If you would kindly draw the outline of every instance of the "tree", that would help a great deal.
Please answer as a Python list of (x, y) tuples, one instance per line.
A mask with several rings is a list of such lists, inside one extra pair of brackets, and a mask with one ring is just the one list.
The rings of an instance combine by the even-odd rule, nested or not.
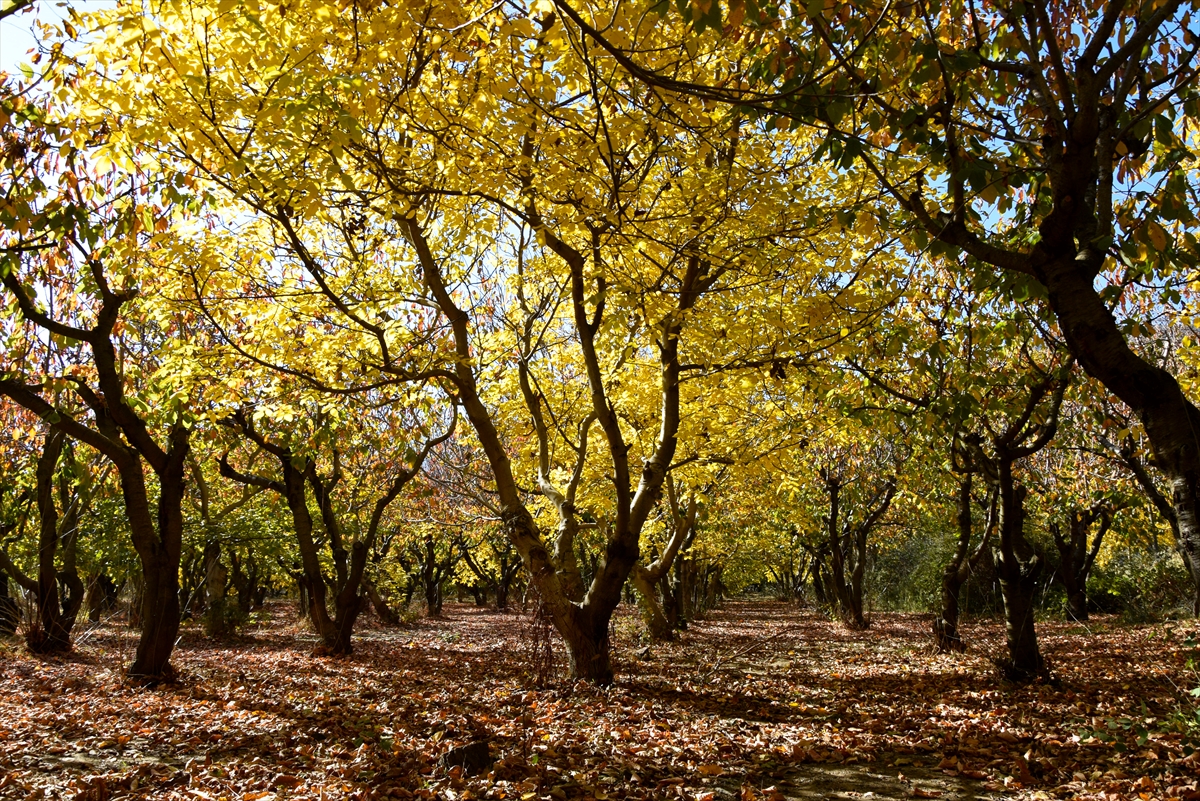
[(60, 431), (52, 429), (44, 436), (42, 451), (36, 462), (34, 498), (38, 516), (37, 568), (34, 579), (23, 572), (4, 550), (0, 548), (0, 566), (19, 586), (33, 594), (37, 606), (39, 626), (27, 632), (27, 642), (31, 650), (40, 653), (64, 652), (71, 650), (71, 632), (84, 599), (85, 587), (79, 575), (77, 557), (84, 519), (88, 513), (97, 484), (104, 484), (107, 469), (95, 477), (91, 465), (80, 463), (71, 444)]
[[(1067, 592), (1068, 614), (1071, 619), (1081, 621), (1088, 620), (1086, 584), (1104, 538), (1111, 525), (1114, 511), (1108, 503), (1100, 501), (1087, 508), (1072, 507), (1067, 510), (1067, 533), (1063, 533), (1061, 525), (1056, 522), (1049, 524), (1059, 555), (1059, 563), (1056, 572)], [(1099, 526), (1093, 536), (1090, 531), (1097, 522)]]
[(630, 577), (638, 594), (642, 616), (653, 642), (671, 641), (678, 624), (678, 603), (668, 578), (680, 550), (690, 547), (696, 535), (696, 525), (699, 508), (697, 493), (691, 493), (685, 505), (681, 505), (673, 477), (668, 475), (666, 481), (667, 493), (664, 504), (667, 517), (669, 535), (659, 554), (647, 565), (636, 563)]
[[(430, 7), (427, 15), (379, 6), (352, 20), (326, 6), (302, 20), (273, 5), (252, 16), (240, 7), (217, 8), (220, 30), (201, 42), (184, 7), (156, 9), (153, 33), (139, 8), (100, 14), (147, 33), (119, 44), (107, 38), (122, 25), (107, 25), (89, 51), (114, 78), (88, 84), (89, 100), (117, 114), (124, 135), (155, 143), (168, 158), (200, 173), (261, 223), (254, 232), (276, 256), (260, 283), (275, 296), (285, 295), (274, 270), (306, 289), (287, 298), (289, 320), (321, 319), (325, 328), (282, 343), (265, 329), (234, 338), (242, 354), (334, 392), (392, 382), (433, 381), (458, 398), (492, 469), (502, 521), (570, 653), (575, 676), (611, 682), (608, 623), (638, 554), (642, 532), (679, 451), (681, 421), (721, 374), (739, 373), (751, 383), (806, 363), (812, 354), (843, 339), (842, 317), (860, 315), (876, 301), (866, 286), (888, 285), (890, 262), (851, 246), (858, 236), (829, 215), (813, 213), (811, 227), (832, 232), (827, 247), (800, 251), (800, 233), (773, 211), (796, 193), (779, 175), (800, 167), (799, 150), (738, 115), (711, 115), (697, 102), (668, 103), (623, 84), (617, 64), (577, 47), (556, 17), (492, 7)], [(585, 478), (599, 486), (601, 474), (611, 474), (588, 514), (604, 534), (603, 557), (586, 587), (574, 554), (581, 514), (571, 495)], [(233, 314), (244, 301), (226, 296), (217, 270), (207, 268), (196, 280), (214, 317)], [(581, 387), (563, 408), (550, 408), (551, 372)], [(540, 502), (521, 492), (515, 471), (530, 450)], [(196, 96), (188, 75), (219, 75)], [(618, 369), (637, 365), (636, 392), (630, 392)], [(809, 170), (813, 198), (821, 196), (825, 175)], [(218, 65), (257, 65), (238, 78)], [(325, 59), (297, 60), (312, 46), (324, 50)], [(820, 259), (824, 271), (817, 280), (810, 262)], [(597, 426), (603, 441), (587, 443)]]
[(989, 546), (997, 521), (999, 486), (991, 486), (988, 496), (986, 521), (982, 537), (972, 550), (974, 524), (973, 507), (977, 505), (973, 496), (973, 478), (975, 471), (968, 463), (961, 465), (956, 519), (958, 532), (953, 558), (945, 565), (942, 573), (940, 594), (941, 608), (933, 623), (935, 647), (940, 653), (965, 651), (965, 645), (959, 632), (960, 598), (963, 587)]
[[(169, 660), (179, 628), (178, 572), (183, 520), (184, 468), (191, 432), (187, 395), (155, 371), (155, 341), (183, 322), (160, 293), (173, 274), (154, 263), (162, 248), (150, 240), (157, 227), (169, 227), (167, 211), (142, 198), (138, 176), (115, 167), (99, 171), (82, 145), (104, 136), (102, 128), (77, 127), (56, 116), (62, 109), (32, 103), (24, 92), (5, 83), (0, 99), (5, 115), (0, 169), (6, 174), (10, 195), (0, 222), (0, 281), (5, 286), (3, 316), (18, 319), (25, 342), (5, 352), (0, 368), (0, 394), (40, 416), (51, 428), (98, 451), (116, 467), (133, 541), (143, 570), (142, 633), (130, 674), (153, 682), (172, 675)], [(55, 358), (31, 361), (42, 341), (50, 342)], [(157, 480), (157, 501), (152, 502), (144, 467), (149, 466)], [(70, 396), (93, 416), (90, 426), (65, 398)], [(155, 331), (139, 325), (153, 309)], [(47, 79), (63, 84), (65, 75), (51, 73)]]
[(821, 554), (829, 559), (828, 572), (821, 571), (825, 596), (836, 603), (842, 622), (852, 630), (866, 629), (869, 623), (864, 614), (864, 580), (866, 572), (868, 536), (888, 512), (897, 490), (897, 471), (902, 460), (895, 446), (885, 444), (872, 448), (853, 443), (841, 448), (834, 446), (819, 455), (818, 479), (827, 500), (827, 510), (821, 521), (825, 528)]
[[(342, 655), (352, 653), (352, 630), (362, 607), (361, 591), (370, 553), (379, 534), (387, 510), (419, 472), (430, 451), (453, 434), (458, 415), (454, 415), (443, 433), (427, 438), (418, 452), (407, 448), (407, 466), (398, 470), (394, 464), (388, 464), (366, 525), (358, 532), (347, 532), (333, 492), (343, 480), (340, 445), (331, 445), (331, 459), (327, 471), (321, 471), (315, 452), (304, 442), (266, 436), (255, 421), (255, 413), (240, 408), (222, 422), (275, 459), (278, 464), (279, 478), (238, 470), (224, 455), (219, 462), (221, 474), (227, 478), (272, 491), (283, 499), (289, 509), (301, 557), (303, 586), (309, 618), (329, 654)], [(332, 580), (323, 571), (310, 508), (310, 498), (318, 509), (334, 571)], [(336, 440), (331, 427), (341, 436), (353, 436), (356, 432), (320, 419), (319, 413), (313, 425), (317, 442)], [(389, 414), (375, 433), (381, 438), (394, 437), (401, 422)], [(334, 593), (332, 617), (326, 598), (327, 584)]]
[[(1181, 549), (1194, 576), (1200, 572), (1200, 445), (1193, 433), (1200, 424), (1200, 412), (1173, 373), (1134, 347), (1133, 334), (1153, 327), (1146, 307), (1183, 312), (1184, 275), (1196, 264), (1200, 246), (1193, 232), (1194, 159), (1200, 41), (1191, 26), (1196, 3), (1179, 0), (1150, 4), (1040, 0), (1031, 3), (953, 2), (939, 6), (882, 4), (868, 0), (830, 7), (813, 4), (781, 20), (770, 5), (728, 3), (728, 28), (758, 47), (751, 82), (725, 88), (681, 79), (639, 58), (641, 42), (624, 49), (566, 0), (554, 5), (641, 81), (665, 90), (725, 101), (818, 129), (826, 136), (822, 152), (845, 168), (859, 165), (898, 206), (898, 214), (880, 210), (889, 227), (910, 227), (911, 249), (965, 254), (967, 270), (1002, 273), (1011, 301), (1036, 295), (1053, 311), (1067, 346), (1082, 368), (1132, 409), (1144, 428), (1157, 465), (1168, 478), (1180, 529)], [(721, 3), (693, 3), (683, 8), (698, 29), (722, 26)]]

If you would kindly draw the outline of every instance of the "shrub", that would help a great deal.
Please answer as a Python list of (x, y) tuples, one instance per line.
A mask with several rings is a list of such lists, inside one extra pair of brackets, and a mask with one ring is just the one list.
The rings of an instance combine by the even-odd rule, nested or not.
[(1190, 595), (1190, 578), (1178, 555), (1173, 551), (1164, 549), (1154, 552), (1139, 548), (1122, 548), (1105, 564), (1094, 568), (1088, 582), (1089, 603), (1100, 611), (1120, 614), (1125, 621), (1134, 623), (1155, 621), (1164, 617), (1187, 613)]
[(235, 634), (248, 622), (248, 616), (235, 601), (225, 598), (211, 600), (203, 615), (203, 623), (206, 634), (211, 637), (227, 637)]

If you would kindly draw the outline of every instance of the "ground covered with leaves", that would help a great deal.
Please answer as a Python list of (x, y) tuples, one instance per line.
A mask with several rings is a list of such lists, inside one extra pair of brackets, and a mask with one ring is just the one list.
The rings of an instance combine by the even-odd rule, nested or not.
[[(534, 618), (449, 604), (444, 618), (392, 629), (365, 623), (352, 658), (314, 657), (315, 640), (282, 602), (269, 608), (238, 642), (217, 642), (187, 628), (173, 660), (181, 676), (176, 684), (146, 690), (123, 679), (135, 633), (111, 624), (85, 630), (72, 656), (46, 660), (32, 657), (15, 640), (0, 649), (0, 798), (105, 800), (125, 798), (262, 800), (287, 799), (604, 799), (965, 798), (1199, 798), (1200, 753), (1193, 752), (1196, 622), (1125, 626), (1104, 618), (1084, 626), (1047, 622), (1040, 630), (1055, 681), (1020, 687), (1004, 683), (989, 658), (1003, 652), (1003, 631), (995, 621), (965, 627), (971, 650), (966, 655), (932, 656), (927, 616), (878, 615), (869, 631), (851, 633), (811, 612), (776, 602), (730, 602), (673, 643), (644, 650), (636, 621), (626, 613), (614, 623), (619, 682), (608, 690), (570, 684), (557, 653), (555, 675), (546, 675), (541, 629)], [(489, 765), (455, 758), (454, 748), (486, 740)]]

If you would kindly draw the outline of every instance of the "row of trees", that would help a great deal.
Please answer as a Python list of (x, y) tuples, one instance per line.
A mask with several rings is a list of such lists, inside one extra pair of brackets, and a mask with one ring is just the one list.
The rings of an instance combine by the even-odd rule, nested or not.
[[(995, 547), (1014, 677), (1043, 673), (1033, 622), (1033, 589), (1043, 566), (1026, 507), (1032, 486), (1071, 514), (1049, 520), (1075, 603), (1107, 529), (1137, 530), (1117, 509), (1149, 497), (1195, 577), (1200, 575), (1195, 507), (1200, 465), (1191, 400), (1188, 299), (1197, 250), (1189, 194), (1196, 54), (1186, 5), (892, 6), (813, 7), (779, 19), (764, 7), (730, 6), (723, 36), (710, 32), (719, 3), (673, 15), (633, 5), (308, 4), (183, 1), (150, 9), (130, 2), (48, 28), (39, 65), (4, 82), (0, 275), (5, 287), (0, 395), (43, 421), (12, 447), (14, 463), (37, 452), (30, 497), (38, 500), (38, 595), (48, 638), (72, 616), (55, 595), (80, 526), (66, 520), (85, 484), (61, 454), (86, 449), (95, 470), (111, 469), (142, 578), (142, 637), (131, 673), (155, 680), (167, 673), (181, 614), (179, 579), (185, 529), (273, 499), (295, 544), (297, 583), (326, 648), (343, 654), (381, 559), (418, 524), (504, 536), (488, 557), (502, 576), (519, 564), (567, 647), (576, 677), (611, 682), (608, 626), (628, 580), (638, 589), (651, 632), (669, 637), (687, 598), (708, 597), (738, 560), (765, 569), (771, 530), (803, 532), (816, 585), (853, 626), (864, 626), (863, 587), (871, 532), (937, 518), (939, 488), (954, 484), (956, 552), (944, 575), (938, 642), (958, 647), (956, 599), (971, 565)], [(421, 538), (424, 568), (437, 574), (436, 540)], [(1120, 466), (1140, 491), (1121, 494), (1109, 477)], [(468, 569), (483, 575), (483, 547), (466, 545)], [(1051, 449), (1070, 418), (1071, 444)], [(225, 563), (205, 557), (206, 579)]]

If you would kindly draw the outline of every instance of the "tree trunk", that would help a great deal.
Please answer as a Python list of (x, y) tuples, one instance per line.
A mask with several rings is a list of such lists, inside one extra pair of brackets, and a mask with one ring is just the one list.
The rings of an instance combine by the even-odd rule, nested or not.
[(658, 587), (664, 587), (665, 595), (670, 593), (668, 577), (681, 551), (692, 546), (697, 532), (696, 522), (699, 506), (695, 491), (690, 494), (685, 508), (681, 508), (674, 479), (668, 476), (665, 481), (667, 492), (666, 505), (671, 523), (671, 534), (664, 546), (661, 554), (648, 565), (635, 564), (630, 573), (632, 587), (636, 589), (640, 611), (653, 643), (674, 640), (676, 627), (666, 614), (658, 594)]
[(325, 645), (332, 655), (348, 655), (353, 652), (352, 636), (354, 625), (363, 608), (363, 597), (360, 593), (368, 555), (368, 547), (365, 541), (357, 540), (352, 543), (347, 568), (342, 586), (335, 598), (335, 617), (333, 623), (334, 636), (332, 642), (327, 637)]
[(828, 609), (830, 602), (827, 577), (827, 570), (821, 551), (815, 551), (812, 556), (812, 565), (810, 571), (811, 580), (815, 601), (819, 609), (824, 610)]
[(679, 591), (677, 581), (671, 573), (663, 576), (657, 584), (662, 597), (662, 610), (669, 626), (674, 630), (686, 630), (686, 621), (682, 619), (680, 612)]
[(116, 607), (118, 598), (118, 588), (111, 578), (105, 573), (99, 572), (91, 576), (87, 584), (85, 603), (87, 607), (89, 621), (93, 623), (100, 622), (102, 613), (110, 612)]
[(726, 589), (722, 579), (723, 573), (723, 567), (719, 565), (714, 565), (708, 577), (705, 594), (705, 605), (707, 610), (715, 609), (721, 602), (724, 598)]
[(390, 608), (376, 586), (373, 582), (364, 582), (363, 586), (370, 601), (381, 621), (390, 626), (395, 626), (399, 625), (399, 618), (395, 611)]
[(842, 521), (841, 502), (842, 479), (835, 474), (822, 471), (826, 490), (829, 498), (829, 514), (826, 520), (827, 533), (826, 546), (830, 555), (830, 583), (833, 596), (837, 601), (842, 622), (851, 630), (861, 630), (870, 626), (864, 614), (864, 581), (867, 558), (868, 535), (889, 508), (897, 486), (895, 476), (889, 477), (873, 496), (863, 505), (861, 521), (852, 526), (849, 520)]
[(995, 523), (997, 494), (993, 489), (989, 513), (982, 540), (973, 553), (970, 549), (973, 526), (971, 510), (973, 476), (968, 472), (961, 476), (957, 506), (958, 540), (954, 556), (943, 570), (941, 592), (941, 613), (934, 621), (935, 648), (940, 653), (961, 652), (967, 649), (958, 629), (961, 590), (976, 563), (985, 552)]
[(229, 577), (229, 570), (221, 560), (221, 547), (217, 541), (211, 539), (206, 543), (203, 555), (204, 576), (203, 581), (204, 593), (206, 598), (205, 627), (208, 634), (215, 637), (225, 637), (232, 633), (234, 624), (229, 611), (229, 600), (227, 596), (227, 588)]
[(127, 624), (132, 629), (140, 630), (142, 625), (142, 616), (143, 598), (145, 590), (145, 582), (140, 573), (126, 580), (122, 586), (130, 588), (130, 599), (128, 607)]
[[(1159, 489), (1155, 481), (1137, 454), (1132, 437), (1128, 436), (1119, 447), (1108, 443), (1110, 448), (1115, 450), (1132, 473), (1145, 494), (1167, 523), (1171, 531), (1171, 538), (1174, 549), (1179, 555), (1189, 573), (1192, 583), (1192, 616), (1200, 616), (1200, 563), (1193, 563), (1184, 549), (1177, 515), (1171, 503)], [(1153, 545), (1157, 547), (1157, 534), (1156, 532)]]
[(1002, 454), (999, 460), (999, 482), (1000, 500), (999, 527), (1000, 539), (996, 562), (1004, 604), (1006, 632), (1009, 660), (1003, 665), (1009, 677), (1017, 681), (1028, 681), (1045, 674), (1045, 665), (1039, 649), (1034, 622), (1034, 596), (1041, 567), (1041, 560), (1033, 551), (1024, 537), (1024, 501), (1027, 491), (1025, 487), (1014, 485), (1011, 462)]
[(421, 572), (422, 584), (426, 604), (427, 612), (430, 617), (438, 617), (442, 615), (443, 600), (441, 588), (442, 578), (437, 559), (433, 537), (430, 535), (425, 538), (424, 545), (424, 555)]
[(609, 630), (610, 614), (590, 614), (580, 607), (574, 607), (575, 613), (571, 622), (562, 632), (567, 646), (570, 664), (570, 673), (573, 678), (585, 680), (606, 686), (612, 683), (614, 676), (611, 661)]
[(229, 555), (231, 569), (230, 573), (233, 587), (236, 593), (238, 609), (242, 615), (248, 615), (255, 606), (256, 595), (258, 591), (258, 565), (251, 555), (244, 564), (235, 551), (231, 549)]
[(322, 639), (324, 646), (328, 647), (337, 640), (337, 634), (327, 608), (325, 578), (321, 568), (316, 544), (312, 537), (313, 521), (308, 508), (304, 474), (287, 464), (283, 464), (284, 496), (292, 516), (294, 530), (301, 554), (303, 598), (307, 603), (307, 615), (315, 631)]
[(40, 517), (38, 563), (38, 576), (36, 584), (36, 600), (40, 626), (30, 631), (26, 637), (29, 649), (37, 653), (58, 653), (71, 651), (70, 631), (62, 617), (58, 588), (56, 561), (59, 538), (59, 520), (54, 498), (54, 476), (63, 448), (65, 436), (61, 431), (53, 430), (47, 433), (42, 453), (37, 462), (36, 473), (36, 499)]
[[(1059, 556), (1059, 563), (1056, 575), (1063, 584), (1067, 595), (1068, 615), (1072, 620), (1083, 621), (1088, 619), (1086, 584), (1091, 570), (1112, 520), (1113, 510), (1102, 502), (1087, 509), (1076, 507), (1068, 511), (1068, 534), (1064, 537), (1059, 524), (1051, 524), (1051, 530)], [(1091, 528), (1096, 521), (1100, 524), (1095, 536), (1091, 538)]]
[(331, 655), (344, 656), (353, 653), (352, 635), (355, 623), (362, 609), (362, 598), (357, 591), (347, 592), (340, 592), (335, 600), (336, 613), (334, 622), (335, 636), (332, 642), (327, 642), (326, 645)]
[[(171, 433), (171, 446), (166, 456), (166, 463), (159, 475), (159, 489), (157, 525), (149, 528), (134, 526), (134, 543), (140, 558), (144, 582), (141, 609), (141, 634), (130, 676), (150, 683), (172, 678), (174, 673), (169, 662), (180, 628), (179, 571), (182, 543), (183, 520), (182, 505), (185, 492), (184, 466), (189, 446), (188, 441), (189, 431), (177, 426)], [(139, 487), (132, 487), (134, 503), (138, 506), (137, 517), (149, 520), (149, 505), (143, 482)], [(135, 473), (133, 484), (141, 477), (140, 460), (136, 471), (121, 471), (121, 480), (125, 485), (127, 472)]]
[[(1076, 243), (1060, 231), (1062, 258), (1054, 259), (1036, 272), (1047, 287), (1050, 304), (1057, 316), (1068, 345), (1085, 370), (1128, 405), (1140, 419), (1152, 447), (1154, 464), (1167, 478), (1172, 490), (1171, 504), (1178, 526), (1180, 552), (1194, 580), (1200, 578), (1200, 437), (1200, 410), (1184, 395), (1176, 378), (1166, 371), (1146, 361), (1131, 349), (1110, 310), (1096, 291), (1091, 274), (1076, 262)], [(1196, 583), (1193, 612), (1200, 615), (1200, 582)]]
[(178, 562), (171, 559), (169, 554), (159, 552), (141, 559), (144, 578), (144, 585), (141, 600), (141, 634), (130, 676), (151, 682), (172, 678), (173, 673), (169, 661), (179, 632), (180, 612), (177, 574)]
[(968, 473), (960, 478), (959, 495), (957, 505), (958, 541), (953, 559), (943, 570), (941, 586), (941, 612), (934, 622), (935, 649), (939, 653), (962, 652), (965, 647), (958, 629), (960, 592), (966, 578), (964, 568), (967, 559), (972, 527), (971, 504), (972, 475)]
[(85, 587), (78, 574), (77, 559), (81, 515), (86, 502), (82, 488), (72, 491), (73, 479), (78, 477), (78, 467), (72, 449), (67, 448), (67, 464), (71, 469), (71, 473), (61, 471), (58, 483), (59, 501), (64, 511), (60, 527), (61, 535), (61, 568), (57, 573), (57, 580), (66, 593), (61, 602), (61, 623), (68, 633), (72, 631), (85, 596)]
[(298, 618), (303, 619), (309, 618), (310, 614), (309, 606), (310, 602), (307, 587), (307, 579), (302, 570), (292, 574), (297, 584), (297, 606), (296, 613)]
[(639, 608), (643, 621), (647, 628), (652, 642), (666, 642), (674, 639), (674, 628), (666, 616), (657, 596), (656, 585), (649, 571), (637, 565), (632, 572), (631, 577), (637, 596)]
[(945, 567), (942, 577), (941, 598), (941, 613), (934, 621), (933, 626), (935, 641), (935, 649), (939, 653), (964, 652), (966, 648), (958, 628), (960, 609), (960, 594), (963, 582), (960, 578), (959, 565), (953, 562)]
[(0, 571), (0, 636), (12, 636), (16, 631), (20, 616), (17, 604), (10, 594), (8, 577)]
[(829, 513), (826, 519), (828, 549), (830, 556), (830, 566), (831, 588), (838, 607), (838, 612), (844, 625), (851, 630), (861, 630), (867, 628), (868, 624), (863, 615), (861, 594), (856, 597), (853, 584), (846, 575), (846, 561), (848, 556), (854, 556), (850, 549), (857, 546), (857, 538), (852, 538), (850, 531), (844, 532), (840, 516), (841, 481), (826, 475), (824, 482), (829, 501)]

